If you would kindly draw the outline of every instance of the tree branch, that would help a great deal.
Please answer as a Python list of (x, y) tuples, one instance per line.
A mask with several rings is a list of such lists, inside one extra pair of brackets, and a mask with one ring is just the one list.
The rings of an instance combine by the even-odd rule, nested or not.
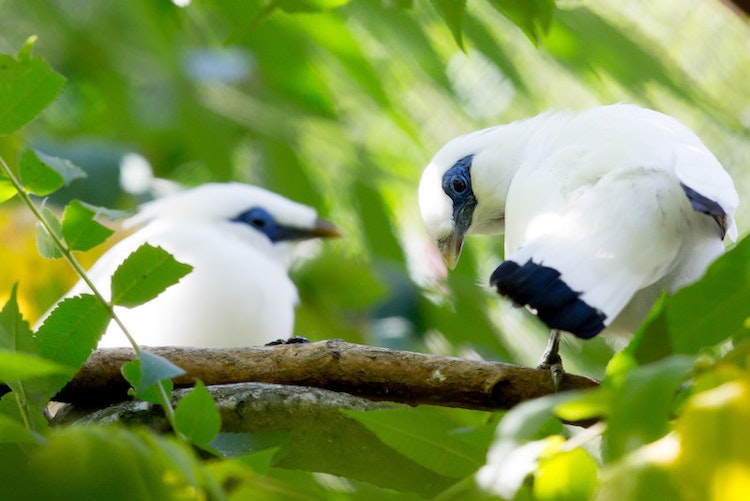
[[(408, 352), (347, 343), (339, 339), (313, 343), (239, 348), (155, 347), (148, 350), (169, 360), (185, 370), (186, 375), (174, 379), (175, 387), (191, 386), (196, 378), (209, 385), (249, 382), (259, 382), (316, 387), (343, 392), (373, 400), (385, 400), (413, 405), (426, 404), (482, 410), (509, 409), (520, 402), (553, 393), (549, 371), (496, 362), (478, 361)], [(100, 406), (127, 399), (127, 384), (120, 373), (120, 367), (136, 355), (130, 348), (97, 349), (72, 381), (56, 396), (55, 400), (89, 406)], [(596, 380), (565, 373), (560, 390), (586, 389), (599, 385)]]

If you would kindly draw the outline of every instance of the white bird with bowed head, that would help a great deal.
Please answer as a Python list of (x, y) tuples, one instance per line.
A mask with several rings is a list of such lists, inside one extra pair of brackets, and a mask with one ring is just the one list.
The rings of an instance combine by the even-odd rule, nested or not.
[[(337, 237), (342, 235), (333, 224), (318, 217), (315, 210), (258, 187), (237, 183), (209, 184), (179, 192), (145, 204), (136, 215), (125, 222), (128, 227), (143, 226), (107, 251), (90, 269), (89, 274), (95, 285), (105, 296), (109, 294), (110, 278), (119, 264), (133, 251), (145, 243), (162, 247), (180, 261), (194, 266), (193, 271), (151, 301), (131, 309), (116, 307), (117, 314), (138, 343), (149, 346), (173, 345), (182, 346), (242, 346), (263, 344), (293, 336), (295, 306), (298, 302), (297, 290), (287, 274), (295, 244), (302, 240), (320, 237)], [(113, 321), (100, 343), (99, 347), (128, 346), (129, 341)], [(71, 296), (90, 290), (80, 281), (67, 295)]]
[(588, 340), (603, 331), (633, 332), (641, 324), (662, 290), (670, 293), (699, 279), (711, 262), (724, 252), (724, 235), (736, 240), (737, 230), (733, 215), (739, 202), (732, 179), (693, 131), (669, 116), (633, 105), (619, 104), (592, 108), (581, 112), (547, 113), (525, 120), (482, 130), (453, 139), (440, 149), (424, 171), (419, 188), (420, 209), (427, 232), (437, 244), (448, 266), (453, 268), (458, 261), (466, 234), (505, 234), (505, 261), (492, 273), (490, 284), (516, 304), (528, 306), (553, 332), (539, 367), (550, 368), (556, 387), (562, 378), (562, 363), (558, 354), (560, 330)]

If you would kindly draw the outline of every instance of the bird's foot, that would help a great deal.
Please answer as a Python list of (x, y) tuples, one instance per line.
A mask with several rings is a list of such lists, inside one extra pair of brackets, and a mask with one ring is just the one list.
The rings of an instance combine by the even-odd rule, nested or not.
[(552, 382), (554, 392), (558, 392), (564, 375), (564, 371), (562, 361), (559, 350), (561, 334), (559, 330), (553, 329), (550, 334), (549, 341), (538, 366), (539, 369), (547, 369), (550, 371)]
[(540, 363), (537, 368), (542, 369), (549, 370), (551, 377), (554, 392), (558, 392), (565, 373), (563, 367), (562, 360), (559, 355), (551, 360), (547, 359), (543, 359)]
[(310, 343), (309, 339), (301, 336), (294, 336), (287, 339), (278, 339), (265, 344), (265, 346), (290, 345), (288, 344), (305, 344)]

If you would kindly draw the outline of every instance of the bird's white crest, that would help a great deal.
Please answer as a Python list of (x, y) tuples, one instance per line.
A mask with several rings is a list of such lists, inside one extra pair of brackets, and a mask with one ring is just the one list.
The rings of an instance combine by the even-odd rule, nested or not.
[[(436, 242), (455, 231), (453, 200), (443, 192), (442, 178), (463, 156), (474, 155), (469, 170), (476, 203), (467, 233), (505, 233), (505, 259), (522, 266), (526, 263), (545, 270), (545, 281), (557, 272), (573, 298), (579, 298), (592, 310), (603, 316), (605, 325), (631, 330), (638, 327), (661, 290), (673, 291), (700, 278), (709, 264), (723, 252), (723, 231), (733, 240), (738, 236), (734, 216), (739, 201), (732, 180), (715, 157), (692, 131), (669, 116), (633, 105), (620, 104), (593, 108), (579, 113), (551, 113), (458, 137), (441, 149), (425, 169), (418, 194), (427, 232)], [(554, 301), (542, 302), (548, 319), (554, 316)], [(544, 282), (536, 292), (541, 297), (552, 282)], [(508, 296), (517, 284), (509, 283)]]
[[(150, 302), (132, 309), (116, 308), (117, 313), (139, 343), (145, 345), (237, 346), (262, 344), (293, 335), (294, 309), (298, 301), (297, 290), (287, 275), (288, 253), (294, 242), (272, 242), (270, 238), (250, 225), (232, 220), (250, 208), (262, 208), (280, 225), (310, 232), (310, 236), (336, 236), (333, 226), (319, 219), (315, 210), (258, 187), (235, 183), (205, 185), (184, 191), (145, 204), (138, 213), (126, 222), (126, 226), (140, 228), (107, 251), (88, 272), (98, 289), (108, 296), (110, 277), (119, 264), (133, 251), (144, 243), (162, 247), (177, 259), (194, 267), (192, 272)], [(99, 346), (126, 346), (129, 342), (113, 322)], [(69, 296), (89, 291), (81, 281), (69, 292)]]

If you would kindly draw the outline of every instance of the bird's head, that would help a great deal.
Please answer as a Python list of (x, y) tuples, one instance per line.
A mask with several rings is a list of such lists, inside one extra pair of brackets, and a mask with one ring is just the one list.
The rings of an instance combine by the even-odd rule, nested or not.
[(218, 224), (239, 237), (274, 245), (316, 238), (340, 237), (343, 233), (332, 223), (319, 217), (315, 209), (292, 201), (277, 194), (258, 187), (239, 183), (210, 183), (174, 194), (145, 204), (138, 213), (127, 221), (127, 227), (154, 221), (169, 224)]
[(459, 259), (465, 236), (470, 233), (489, 234), (504, 232), (504, 219), (505, 201), (511, 180), (520, 163), (520, 156), (524, 143), (514, 140), (514, 124), (482, 130), (453, 139), (440, 149), (424, 170), (419, 187), (419, 205), (427, 234), (435, 241), (446, 264), (451, 268), (455, 267)]

